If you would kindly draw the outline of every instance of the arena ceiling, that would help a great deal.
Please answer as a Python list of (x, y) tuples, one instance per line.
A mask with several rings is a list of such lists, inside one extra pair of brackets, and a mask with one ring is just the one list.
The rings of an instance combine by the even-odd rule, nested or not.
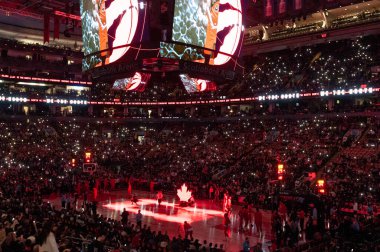
[[(79, 0), (0, 0), (0, 37), (4, 37), (19, 40), (28, 40), (28, 42), (42, 43), (43, 19), (45, 13), (51, 13), (58, 10), (59, 11), (76, 15), (80, 15)], [(267, 18), (263, 15), (265, 0), (242, 0), (246, 10), (244, 17), (244, 25), (248, 27), (256, 25), (260, 23), (269, 23), (277, 21), (280, 19), (299, 18), (308, 15), (308, 18), (312, 18), (311, 14), (324, 8), (338, 8), (360, 2), (378, 2), (378, 0), (367, 1), (359, 0), (348, 1), (348, 0), (323, 1), (312, 0), (308, 1), (304, 1), (304, 9), (300, 12), (293, 12), (289, 11), (285, 15)], [(66, 43), (81, 43), (81, 30), (80, 25), (72, 33), (71, 38), (65, 38), (61, 36), (62, 42)], [(61, 23), (61, 32), (65, 31), (65, 24)], [(22, 28), (28, 28), (24, 33)], [(146, 0), (149, 1), (160, 1), (158, 0)], [(54, 43), (61, 43), (61, 40)], [(292, 0), (287, 2), (291, 4)], [(347, 9), (342, 7), (342, 10)]]
[(5, 16), (17, 15), (36, 18), (38, 19), (42, 19), (44, 13), (51, 12), (57, 10), (68, 12), (68, 13), (79, 14), (79, 1), (51, 0), (2, 0), (0, 3), (0, 9), (7, 15)]

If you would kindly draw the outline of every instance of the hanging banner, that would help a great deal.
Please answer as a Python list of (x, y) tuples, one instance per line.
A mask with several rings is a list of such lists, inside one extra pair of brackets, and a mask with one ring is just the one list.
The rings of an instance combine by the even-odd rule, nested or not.
[(272, 17), (274, 14), (274, 1), (272, 0), (266, 0), (264, 6), (264, 11), (265, 17)]
[(55, 39), (59, 39), (60, 33), (60, 17), (58, 16), (54, 16), (54, 32), (53, 37), (54, 41)]
[(295, 11), (301, 10), (303, 7), (303, 0), (294, 0), (294, 6), (293, 6)]
[(44, 43), (49, 43), (50, 41), (50, 14), (46, 13), (44, 15), (44, 42), (42, 43), (46, 44)]
[(278, 14), (280, 15), (285, 14), (287, 9), (287, 5), (286, 0), (280, 0), (278, 6)]

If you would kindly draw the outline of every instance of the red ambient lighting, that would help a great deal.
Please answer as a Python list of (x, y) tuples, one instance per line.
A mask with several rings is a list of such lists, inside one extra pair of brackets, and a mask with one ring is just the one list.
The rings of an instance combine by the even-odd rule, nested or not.
[(81, 17), (80, 16), (67, 13), (60, 11), (54, 11), (54, 15), (59, 16), (66, 17), (64, 18), (69, 18), (75, 20), (81, 21)]
[[(128, 212), (136, 214), (140, 209), (143, 216), (152, 217), (157, 220), (161, 221), (178, 223), (182, 224), (185, 220), (190, 223), (203, 220), (206, 215), (208, 219), (214, 216), (222, 217), (224, 213), (221, 211), (204, 208), (198, 208), (197, 206), (191, 207), (181, 207), (174, 201), (171, 203), (167, 201), (161, 202), (161, 206), (158, 206), (157, 200), (153, 199), (143, 198), (138, 200), (138, 206), (131, 204), (130, 201), (125, 201), (105, 204), (104, 207), (117, 211), (121, 211), (125, 208)], [(167, 213), (172, 211), (177, 214), (172, 215), (168, 215)], [(165, 209), (165, 213), (161, 213), (163, 209)]]

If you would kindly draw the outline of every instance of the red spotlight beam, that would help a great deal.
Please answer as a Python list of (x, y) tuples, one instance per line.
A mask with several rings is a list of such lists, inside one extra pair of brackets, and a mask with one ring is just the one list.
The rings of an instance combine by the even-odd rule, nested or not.
[(173, 210), (175, 209), (179, 211), (178, 213), (172, 215), (155, 212), (157, 210), (150, 210), (145, 207), (153, 206), (158, 207), (157, 201), (153, 199), (143, 199), (139, 199), (138, 206), (131, 205), (130, 201), (126, 201), (113, 203), (109, 203), (102, 206), (106, 207), (106, 208), (121, 212), (124, 208), (128, 211), (136, 214), (139, 209), (141, 210), (143, 215), (146, 216), (152, 217), (158, 220), (163, 221), (181, 223), (185, 221), (190, 222), (198, 221), (203, 219), (206, 215), (207, 219), (213, 216), (217, 216), (222, 217), (224, 212), (205, 208), (189, 207), (179, 207), (173, 200), (173, 204), (164, 200), (160, 205)]
[(34, 18), (37, 19), (43, 19), (43, 16), (39, 14), (34, 13), (29, 11), (18, 10), (11, 7), (6, 6), (2, 5), (0, 5), (0, 12), (5, 12), (3, 13), (7, 16), (13, 15), (17, 15)]
[(81, 17), (80, 16), (67, 13), (60, 11), (54, 11), (54, 15), (59, 16), (60, 16), (71, 19), (79, 21), (81, 21)]

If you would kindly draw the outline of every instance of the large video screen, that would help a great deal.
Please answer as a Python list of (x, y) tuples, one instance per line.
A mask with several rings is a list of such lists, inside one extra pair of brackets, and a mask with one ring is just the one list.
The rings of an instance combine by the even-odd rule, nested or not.
[(137, 92), (142, 92), (145, 90), (146, 86), (149, 81), (152, 75), (148, 73), (136, 72), (133, 77), (129, 78), (127, 78), (119, 79), (114, 82), (113, 89), (116, 90), (132, 91)]
[[(239, 46), (243, 31), (242, 20), (242, 11), (241, 0), (176, 0), (175, 2), (172, 37), (173, 41), (196, 46), (194, 47), (169, 43), (161, 43), (161, 56), (173, 58), (177, 58), (204, 63), (208, 57), (208, 63), (214, 65), (221, 65), (227, 63), (235, 53)], [(217, 52), (213, 52), (207, 49), (215, 50)]]
[[(82, 25), (83, 46), (85, 57), (83, 61), (83, 70), (87, 70), (99, 66), (115, 62), (123, 56), (130, 50), (130, 46), (122, 46), (131, 44), (134, 40), (140, 38), (136, 33), (142, 33), (139, 28), (139, 21), (141, 13), (138, 0), (81, 0), (80, 5)], [(100, 51), (104, 52), (96, 53)]]
[(211, 91), (215, 91), (217, 90), (217, 86), (215, 82), (208, 80), (201, 79), (195, 78), (191, 78), (189, 75), (185, 74), (179, 74), (180, 78), (184, 86), (187, 93), (193, 93)]

